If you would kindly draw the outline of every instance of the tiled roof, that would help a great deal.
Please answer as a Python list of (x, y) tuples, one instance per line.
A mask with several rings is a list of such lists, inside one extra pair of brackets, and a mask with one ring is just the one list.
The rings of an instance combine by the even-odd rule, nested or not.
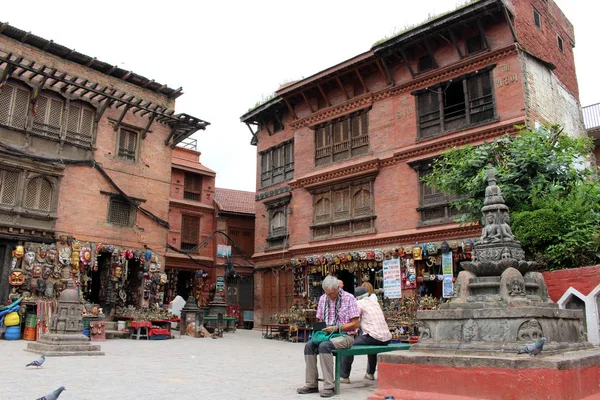
[(229, 189), (219, 188), (215, 188), (215, 196), (214, 198), (218, 208), (222, 211), (249, 214), (255, 215), (255, 193), (251, 192)]

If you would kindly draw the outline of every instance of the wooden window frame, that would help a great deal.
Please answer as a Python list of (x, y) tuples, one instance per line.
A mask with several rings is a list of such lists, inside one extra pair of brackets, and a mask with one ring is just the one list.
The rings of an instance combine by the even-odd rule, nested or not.
[[(181, 225), (180, 246), (182, 250), (190, 250), (197, 246), (200, 242), (200, 232), (201, 216), (196, 215), (182, 214), (181, 217)], [(194, 225), (194, 223), (196, 228), (195, 232), (191, 231), (188, 231), (188, 226)], [(186, 224), (186, 220), (191, 222)]]
[[(90, 148), (93, 146), (97, 125), (95, 121), (96, 110), (84, 101), (69, 100), (67, 106), (66, 121), (64, 129), (64, 139), (66, 143), (79, 147)], [(73, 119), (76, 113), (77, 122), (73, 124)], [(86, 119), (90, 120), (88, 124), (83, 123)], [(86, 112), (92, 114), (85, 118)], [(89, 130), (89, 132), (85, 132), (84, 130)], [(73, 125), (76, 125), (73, 130)]]
[[(122, 161), (136, 163), (138, 162), (140, 149), (141, 136), (139, 130), (133, 128), (120, 126), (118, 130), (116, 146), (116, 158)], [(131, 153), (131, 150), (121, 148), (121, 137), (124, 133), (125, 132), (131, 135), (135, 135), (134, 144), (133, 155), (133, 159), (130, 158), (131, 156), (125, 153)], [(130, 139), (126, 142), (129, 144)]]
[[(23, 207), (27, 209), (42, 212), (53, 212), (53, 206), (55, 202), (55, 186), (52, 181), (45, 176), (41, 175), (37, 175), (32, 177), (25, 182), (23, 193)], [(48, 205), (47, 208), (41, 208), (42, 197), (42, 193), (44, 182), (49, 186), (49, 198), (46, 200)], [(30, 185), (35, 182), (37, 184), (35, 196), (32, 206), (26, 206), (29, 198), (29, 191)]]
[[(410, 164), (418, 175), (418, 190), (419, 206), (417, 210), (419, 214), (419, 220), (417, 223), (417, 227), (453, 223), (454, 218), (458, 216), (458, 211), (450, 204), (458, 198), (452, 195), (448, 195), (429, 187), (423, 182), (423, 178), (428, 174), (432, 172), (432, 160), (421, 160)], [(430, 215), (436, 215), (436, 213), (441, 216), (434, 218), (430, 218)]]
[[(107, 222), (112, 225), (122, 227), (131, 227), (135, 225), (137, 211), (135, 207), (125, 200), (118, 196), (110, 196), (109, 198), (108, 205)], [(113, 209), (117, 205), (125, 205), (129, 206), (129, 212), (128, 221), (125, 223), (121, 223), (117, 221), (112, 221)]]
[(370, 148), (369, 119), (369, 114), (371, 107), (365, 109), (319, 124), (313, 127), (314, 132), (315, 156), (315, 166), (318, 167), (327, 165), (367, 154)]
[[(445, 82), (441, 82), (428, 88), (412, 92), (416, 97), (417, 110), (416, 114), (417, 122), (417, 141), (428, 139), (498, 120), (492, 76), (492, 70), (496, 65), (492, 65), (475, 73), (466, 74)], [(464, 113), (451, 116), (445, 114), (452, 110), (446, 105), (446, 98), (458, 90), (459, 85), (462, 85), (462, 93), (464, 100)], [(451, 113), (460, 112), (458, 108)], [(475, 97), (476, 91), (482, 92)], [(452, 92), (447, 90), (453, 86)]]
[(535, 26), (540, 30), (542, 30), (542, 22), (541, 15), (537, 9), (533, 8), (533, 21)]
[(559, 49), (563, 54), (565, 53), (564, 48), (564, 42), (562, 38), (558, 35), (557, 36), (557, 45)]
[[(184, 172), (184, 191), (183, 195), (185, 200), (188, 200), (198, 202), (202, 201), (202, 184), (203, 182), (202, 175), (189, 172)], [(198, 185), (193, 185), (194, 181), (198, 181)]]
[[(264, 203), (268, 214), (268, 223), (269, 231), (268, 235), (265, 239), (269, 248), (278, 248), (285, 247), (289, 235), (288, 230), (288, 214), (288, 207), (291, 199), (290, 195), (276, 200)], [(275, 217), (279, 217), (283, 219), (282, 224), (275, 227), (273, 224)]]
[[(19, 198), (19, 188), (21, 179), (19, 171), (8, 169), (2, 167), (0, 170), (0, 205), (5, 206), (15, 206)], [(16, 174), (16, 181), (12, 190), (12, 202), (4, 202), (3, 198), (4, 199), (7, 194), (6, 182), (8, 174)]]
[[(61, 141), (63, 130), (66, 128), (65, 123), (65, 117), (66, 99), (53, 91), (42, 90), (37, 99), (36, 113), (32, 120), (31, 129), (31, 134), (56, 141)], [(53, 115), (53, 111), (57, 109), (55, 107), (59, 107), (58, 123), (54, 125), (52, 119), (56, 119), (56, 115)]]
[[(311, 228), (311, 240), (324, 240), (357, 235), (375, 233), (375, 210), (374, 185), (376, 175), (372, 174), (358, 179), (337, 184), (324, 186), (311, 190), (313, 202), (313, 214)], [(364, 207), (364, 195), (369, 195)]]
[(292, 139), (279, 144), (259, 153), (260, 157), (260, 187), (262, 188), (274, 185), (292, 179), (294, 175), (294, 140)]
[[(17, 81), (10, 79), (1, 90), (5, 94), (9, 87), (11, 91), (10, 98), (6, 106), (7, 107), (6, 120), (2, 125), (15, 129), (24, 130), (27, 128), (27, 123), (29, 112), (31, 93), (31, 89), (27, 86)], [(26, 97), (24, 107), (24, 109), (18, 109), (18, 101), (19, 91), (26, 93)], [(14, 121), (18, 116), (20, 123), (18, 124)], [(17, 110), (21, 111), (20, 115), (17, 115)]]

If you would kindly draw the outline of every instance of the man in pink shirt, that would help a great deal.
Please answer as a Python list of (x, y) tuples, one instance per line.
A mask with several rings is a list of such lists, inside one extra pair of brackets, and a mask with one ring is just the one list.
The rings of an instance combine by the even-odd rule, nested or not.
[[(389, 345), (391, 338), (391, 334), (380, 305), (368, 298), (368, 290), (361, 286), (354, 289), (360, 316), (360, 327), (363, 333), (354, 339), (354, 345)], [(349, 378), (354, 357), (352, 356), (342, 357), (341, 363), (340, 382), (345, 383), (351, 383)], [(373, 381), (377, 363), (377, 354), (373, 355), (368, 355), (368, 363), (367, 372), (365, 378)]]
[(333, 349), (343, 349), (350, 348), (354, 341), (354, 335), (359, 325), (357, 301), (351, 294), (340, 289), (338, 279), (333, 276), (328, 276), (323, 280), (322, 287), (325, 293), (320, 297), (317, 309), (316, 318), (326, 323), (327, 327), (322, 330), (328, 334), (333, 332), (346, 334), (323, 342), (317, 345), (312, 340), (306, 343), (304, 353), (306, 367), (305, 374), (305, 386), (297, 389), (298, 394), (318, 393), (318, 380), (317, 357), (319, 355), (324, 387), (320, 393), (320, 397), (332, 397), (335, 393), (333, 370)]

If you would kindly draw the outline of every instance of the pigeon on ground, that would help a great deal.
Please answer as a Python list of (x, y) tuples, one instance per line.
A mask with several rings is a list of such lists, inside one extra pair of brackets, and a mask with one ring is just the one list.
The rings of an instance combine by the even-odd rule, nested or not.
[(45, 361), (45, 357), (44, 355), (40, 355), (42, 356), (38, 359), (33, 361), (26, 365), (26, 367), (31, 366), (41, 367), (42, 365)]
[(544, 337), (542, 337), (535, 342), (531, 344), (528, 345), (519, 351), (518, 354), (528, 353), (531, 356), (536, 356), (542, 352), (544, 344), (548, 340)]
[(42, 397), (37, 399), (38, 400), (57, 400), (60, 395), (66, 388), (63, 386), (60, 387), (52, 392)]

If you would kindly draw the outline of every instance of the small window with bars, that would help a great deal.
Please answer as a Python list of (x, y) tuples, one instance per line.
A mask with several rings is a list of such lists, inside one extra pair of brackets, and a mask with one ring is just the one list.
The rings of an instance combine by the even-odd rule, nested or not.
[(557, 44), (559, 49), (563, 54), (564, 52), (564, 47), (562, 38), (559, 36), (557, 36)]
[(69, 106), (66, 133), (66, 141), (72, 144), (88, 147), (92, 145), (94, 121), (94, 110), (90, 107), (82, 103), (76, 102), (71, 102)]
[(131, 204), (123, 199), (115, 197), (111, 197), (109, 201), (108, 218), (108, 223), (115, 225), (122, 226), (133, 226), (135, 222), (135, 210)]
[(181, 250), (191, 250), (199, 244), (200, 219), (199, 217), (187, 215), (182, 215), (181, 232)]
[(30, 98), (30, 90), (21, 85), (10, 81), (4, 85), (0, 91), (0, 124), (19, 129), (25, 129), (26, 120), (27, 116)]
[(45, 177), (38, 177), (33, 179), (32, 179), (27, 183), (24, 201), (24, 207), (30, 209), (51, 212), (53, 191), (52, 185)]
[(542, 28), (541, 17), (540, 13), (535, 9), (533, 9), (533, 11), (534, 23), (537, 28), (540, 29)]
[(119, 129), (118, 142), (118, 158), (122, 160), (131, 161), (137, 161), (138, 134), (136, 131), (128, 129), (122, 127)]
[(36, 102), (35, 111), (32, 128), (32, 133), (44, 137), (55, 140), (60, 140), (62, 119), (63, 119), (64, 100), (53, 93), (47, 92), (40, 93)]
[(196, 201), (200, 201), (201, 197), (202, 177), (199, 175), (191, 173), (185, 173), (184, 180), (184, 199), (189, 200)]
[(15, 171), (4, 170), (0, 170), (0, 204), (7, 205), (14, 205), (16, 201), (17, 189), (18, 185), (19, 173)]

